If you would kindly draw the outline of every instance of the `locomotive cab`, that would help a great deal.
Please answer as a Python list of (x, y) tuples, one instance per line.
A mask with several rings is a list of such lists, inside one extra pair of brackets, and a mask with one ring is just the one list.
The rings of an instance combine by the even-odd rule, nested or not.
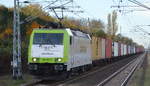
[(68, 47), (70, 35), (68, 31), (66, 30), (53, 30), (41, 29), (37, 29), (32, 32), (30, 40), (28, 60), (30, 73), (34, 75), (45, 75), (52, 74), (52, 75), (61, 71), (66, 71), (66, 67), (65, 63), (67, 62), (68, 56), (67, 51), (68, 53)]

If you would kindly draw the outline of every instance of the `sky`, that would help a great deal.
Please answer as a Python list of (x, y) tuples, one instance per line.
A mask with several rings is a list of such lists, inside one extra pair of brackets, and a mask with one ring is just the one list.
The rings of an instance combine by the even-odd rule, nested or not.
[[(121, 33), (123, 35), (133, 39), (133, 40), (139, 44), (141, 44), (148, 48), (150, 42), (150, 40), (149, 42), (150, 36), (146, 34), (145, 34), (139, 29), (135, 26), (140, 25), (140, 27), (144, 29), (144, 31), (149, 32), (150, 32), (149, 27), (150, 29), (150, 26), (146, 26), (146, 25), (150, 25), (149, 21), (150, 19), (150, 10), (144, 9), (146, 8), (138, 7), (131, 8), (123, 7), (125, 8), (120, 8), (122, 10), (121, 14), (118, 10), (118, 19), (117, 21), (119, 25), (119, 28), (118, 33)], [(107, 16), (109, 12), (110, 14), (113, 10), (117, 10), (118, 8), (111, 8), (111, 6), (121, 5), (123, 6), (128, 5), (132, 6), (136, 6), (136, 5), (132, 3), (127, 0), (122, 0), (124, 2), (119, 2), (120, 0), (74, 0), (75, 4), (81, 6), (81, 10), (85, 11), (84, 12), (79, 14), (75, 17), (81, 18), (98, 19), (102, 20), (107, 26)], [(13, 0), (0, 0), (0, 4), (4, 5), (8, 7), (13, 7)], [(140, 2), (148, 6), (150, 6), (150, 1), (148, 0), (136, 0)], [(135, 9), (134, 10), (133, 12), (127, 12), (127, 11)], [(144, 11), (134, 11), (136, 10), (146, 10)], [(76, 16), (74, 15), (68, 14), (68, 15), (72, 16)], [(33, 1), (39, 1), (37, 0), (30, 0)], [(23, 1), (25, 0), (21, 0), (19, 1)]]

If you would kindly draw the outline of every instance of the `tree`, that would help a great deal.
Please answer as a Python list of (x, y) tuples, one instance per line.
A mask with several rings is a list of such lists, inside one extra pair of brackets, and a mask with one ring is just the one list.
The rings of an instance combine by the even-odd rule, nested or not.
[(27, 16), (37, 17), (45, 20), (46, 21), (56, 21), (56, 19), (51, 17), (50, 15), (49, 17), (49, 14), (45, 12), (39, 4), (32, 4), (21, 8), (21, 13), (22, 13)]
[(36, 29), (40, 27), (44, 27), (36, 22), (32, 22), (31, 24), (27, 29), (27, 30), (26, 34), (30, 36), (34, 28), (35, 29)]
[(114, 37), (114, 41), (115, 41), (123, 43), (130, 45), (132, 45), (134, 43), (132, 39), (131, 38), (125, 37), (120, 34), (119, 34)]
[(115, 11), (113, 11), (112, 16), (112, 35), (115, 36), (118, 29), (117, 18), (117, 12)]
[(112, 30), (111, 32), (112, 28), (111, 30), (112, 26), (110, 25), (112, 25), (111, 16), (110, 12), (107, 17), (108, 21), (107, 30), (107, 34), (111, 35), (112, 33), (111, 34)]
[(91, 19), (93, 20), (89, 20), (89, 26), (88, 26), (90, 30), (90, 33), (93, 33), (91, 34), (96, 33), (101, 30), (104, 30), (105, 26), (103, 22), (100, 20), (99, 20)]
[(108, 18), (107, 30), (107, 34), (110, 35), (110, 36), (113, 40), (115, 36), (117, 31), (118, 31), (117, 17), (117, 12), (115, 11), (113, 11), (112, 14), (108, 14), (107, 20)]
[(8, 23), (7, 23), (9, 18), (7, 17), (9, 17), (8, 8), (7, 8), (4, 6), (0, 6), (0, 32), (4, 31), (5, 28), (7, 28)]
[(107, 34), (102, 30), (100, 30), (92, 34), (93, 35), (99, 37), (106, 38), (107, 36)]

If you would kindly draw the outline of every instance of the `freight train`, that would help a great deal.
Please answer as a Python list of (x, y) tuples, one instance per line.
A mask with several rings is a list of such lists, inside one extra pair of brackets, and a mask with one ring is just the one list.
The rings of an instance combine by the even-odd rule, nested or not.
[(80, 72), (90, 68), (94, 65), (98, 65), (106, 61), (108, 61), (112, 59), (120, 58), (127, 55), (132, 55), (138, 53), (144, 52), (144, 48), (132, 45), (129, 45), (118, 42), (115, 42), (110, 39), (106, 38), (95, 37), (81, 31), (68, 29), (34, 29), (32, 33), (30, 39), (28, 54), (28, 60), (29, 70), (32, 75), (37, 76), (47, 76), (64, 75), (64, 74), (68, 75), (72, 72)]

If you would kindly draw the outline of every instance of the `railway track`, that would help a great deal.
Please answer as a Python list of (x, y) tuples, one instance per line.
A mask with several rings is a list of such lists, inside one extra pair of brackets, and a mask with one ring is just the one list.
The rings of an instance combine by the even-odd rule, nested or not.
[(130, 62), (126, 65), (121, 68), (110, 76), (98, 84), (97, 86), (126, 86), (126, 85), (128, 82), (130, 78), (133, 74), (134, 72), (137, 68), (143, 61), (145, 56), (145, 54), (141, 56), (139, 57), (141, 58), (137, 58)]
[[(137, 56), (138, 55), (132, 56), (128, 58), (121, 60), (117, 62), (115, 62), (111, 64), (105, 66), (101, 68), (97, 68), (99, 67), (93, 69), (93, 70), (86, 72), (77, 76), (72, 77), (68, 79), (59, 81), (45, 80), (43, 80), (32, 83), (24, 85), (22, 86), (102, 86), (105, 84), (98, 83), (103, 81), (104, 83), (104, 79), (105, 79), (113, 74), (115, 73), (113, 72), (118, 72), (116, 71), (123, 67), (128, 63), (128, 66), (130, 61), (130, 65), (134, 60), (135, 62), (135, 59)], [(105, 80), (105, 82), (109, 81), (110, 79), (109, 80)]]

